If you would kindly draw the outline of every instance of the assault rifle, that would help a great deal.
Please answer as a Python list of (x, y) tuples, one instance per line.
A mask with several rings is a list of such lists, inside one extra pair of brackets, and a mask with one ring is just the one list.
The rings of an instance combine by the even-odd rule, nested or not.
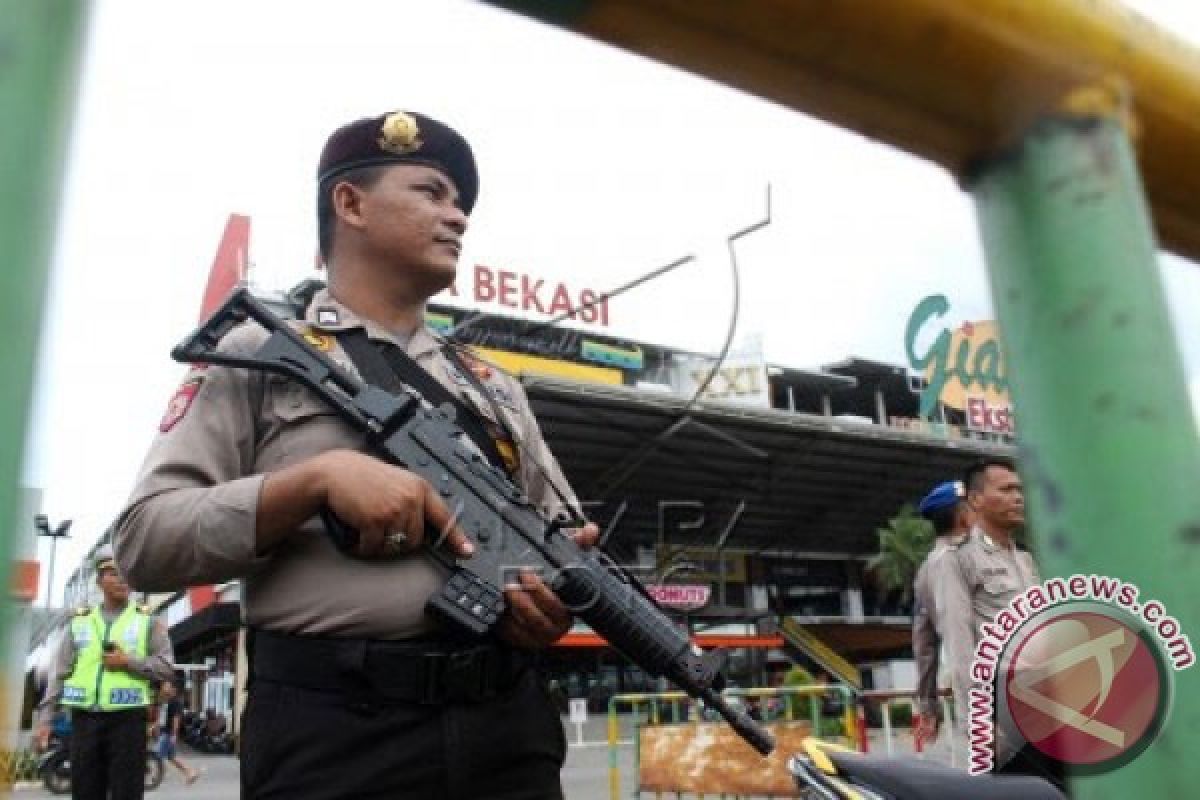
[[(599, 550), (582, 550), (566, 532), (566, 520), (547, 520), (515, 484), (467, 444), (449, 405), (431, 409), (414, 390), (396, 395), (357, 379), (326, 357), (243, 288), (238, 290), (198, 329), (171, 352), (175, 361), (203, 363), (276, 373), (307, 386), (353, 427), (364, 433), (374, 455), (422, 476), (441, 496), (476, 549), (469, 559), (455, 560), (433, 541), (442, 532), (430, 531), (428, 550), (450, 574), (441, 590), (428, 599), (426, 612), (480, 637), (494, 630), (506, 608), (503, 589), (521, 569), (537, 572), (565, 605), (634, 663), (653, 676), (664, 676), (722, 715), (736, 732), (764, 756), (774, 750), (773, 736), (745, 713), (730, 706), (722, 697), (724, 656), (718, 652), (705, 653), (665, 615), (636, 579)], [(270, 335), (253, 354), (238, 354), (219, 350), (220, 341), (235, 327), (249, 320), (258, 323)], [(336, 543), (345, 550), (347, 537), (355, 536), (328, 513), (322, 515)]]

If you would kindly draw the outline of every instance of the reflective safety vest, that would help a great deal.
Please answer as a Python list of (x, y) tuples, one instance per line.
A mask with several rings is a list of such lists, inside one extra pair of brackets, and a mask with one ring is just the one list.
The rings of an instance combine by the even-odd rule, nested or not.
[(72, 620), (69, 631), (74, 641), (76, 656), (73, 672), (64, 683), (61, 701), (63, 705), (91, 710), (113, 711), (151, 705), (150, 681), (122, 670), (106, 670), (102, 660), (105, 642), (115, 642), (127, 655), (145, 658), (148, 653), (151, 618), (131, 601), (112, 623), (106, 623), (99, 606), (80, 610)]

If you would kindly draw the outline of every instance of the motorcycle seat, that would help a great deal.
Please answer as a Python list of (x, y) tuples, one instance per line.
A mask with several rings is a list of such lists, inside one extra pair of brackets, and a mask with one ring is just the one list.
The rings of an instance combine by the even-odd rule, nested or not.
[(896, 800), (1065, 800), (1065, 796), (1049, 782), (1033, 776), (996, 776), (988, 775), (972, 776), (963, 771), (921, 760), (878, 757), (852, 752), (832, 751), (827, 753), (840, 775), (853, 781), (858, 781)]

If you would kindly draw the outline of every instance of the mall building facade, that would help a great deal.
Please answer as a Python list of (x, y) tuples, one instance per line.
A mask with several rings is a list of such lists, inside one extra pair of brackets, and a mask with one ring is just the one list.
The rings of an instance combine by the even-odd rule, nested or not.
[[(955, 410), (938, 407), (932, 423), (918, 413), (925, 382), (906, 367), (856, 358), (810, 370), (785, 367), (741, 354), (718, 365), (702, 397), (694, 393), (715, 366), (709, 357), (595, 333), (581, 329), (431, 304), (426, 321), (434, 329), (473, 347), (481, 357), (520, 377), (550, 446), (590, 517), (609, 530), (608, 547), (614, 558), (632, 570), (699, 644), (729, 649), (731, 681), (741, 686), (769, 684), (794, 662), (854, 685), (890, 688), (908, 683), (910, 609), (899, 592), (881, 589), (865, 565), (877, 549), (877, 529), (939, 481), (954, 477), (979, 456), (1014, 454), (1008, 434), (969, 429)], [(168, 623), (177, 658), (188, 672), (190, 703), (226, 715), (234, 729), (247, 668), (238, 581), (149, 598)], [(632, 666), (580, 623), (545, 655), (543, 665), (567, 696), (589, 697), (596, 711), (613, 692), (658, 689), (662, 685)], [(278, 313), (292, 312), (283, 294), (259, 293)], [(82, 596), (91, 579), (82, 570), (70, 583)]]

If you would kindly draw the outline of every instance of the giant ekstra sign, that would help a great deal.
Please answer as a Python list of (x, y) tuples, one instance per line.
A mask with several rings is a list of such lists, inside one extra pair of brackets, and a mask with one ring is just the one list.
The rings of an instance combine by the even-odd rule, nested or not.
[(907, 357), (912, 368), (922, 374), (927, 384), (920, 396), (919, 415), (927, 419), (934, 416), (938, 403), (966, 414), (966, 426), (970, 429), (1011, 435), (1015, 433), (1015, 421), (1010, 400), (1007, 364), (1000, 341), (997, 324), (993, 321), (964, 322), (953, 330), (943, 323), (932, 343), (920, 353), (916, 345), (950, 311), (950, 303), (944, 295), (930, 295), (917, 304), (906, 325), (905, 342)]

